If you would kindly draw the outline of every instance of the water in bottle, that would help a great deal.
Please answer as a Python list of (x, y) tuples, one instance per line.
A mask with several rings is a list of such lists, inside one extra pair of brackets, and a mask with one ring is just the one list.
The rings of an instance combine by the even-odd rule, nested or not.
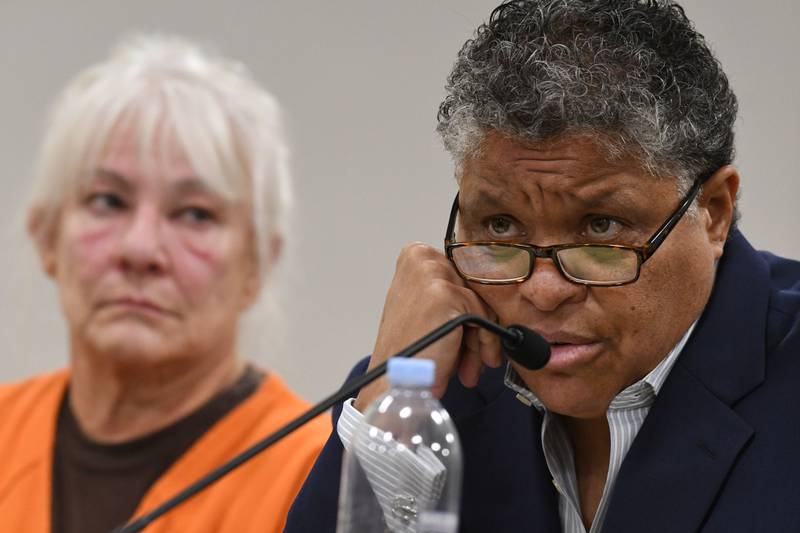
[(365, 411), (363, 419), (345, 444), (336, 533), (453, 533), (457, 532), (461, 485), (462, 463), (460, 444), (455, 427), (446, 411), (430, 391), (433, 382), (435, 367), (433, 360), (394, 358), (389, 360), (387, 373), (391, 389), (378, 399)]

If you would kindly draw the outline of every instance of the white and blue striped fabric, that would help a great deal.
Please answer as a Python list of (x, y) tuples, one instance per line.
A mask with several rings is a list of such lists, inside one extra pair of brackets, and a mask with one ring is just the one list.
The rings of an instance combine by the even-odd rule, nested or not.
[(337, 432), (345, 448), (357, 457), (366, 477), (374, 492), (382, 511), (387, 526), (393, 533), (416, 533), (418, 514), (415, 509), (432, 509), (440, 497), (446, 480), (446, 468), (430, 448), (420, 445), (413, 451), (407, 447), (398, 445), (391, 435), (376, 427), (370, 427), (363, 431), (357, 431), (363, 420), (363, 415), (353, 407), (351, 398), (345, 404), (344, 410), (337, 426)]

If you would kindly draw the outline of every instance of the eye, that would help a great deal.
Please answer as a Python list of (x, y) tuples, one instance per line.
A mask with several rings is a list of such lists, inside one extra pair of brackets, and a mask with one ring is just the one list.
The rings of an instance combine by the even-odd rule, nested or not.
[(122, 210), (128, 206), (123, 199), (118, 194), (107, 192), (96, 192), (88, 195), (84, 203), (93, 211), (99, 213), (109, 213)]
[(588, 222), (586, 228), (586, 234), (589, 238), (600, 239), (600, 240), (611, 239), (617, 236), (622, 229), (622, 224), (613, 218), (602, 216), (594, 216)]
[(488, 219), (487, 224), (490, 236), (493, 238), (507, 238), (515, 236), (514, 233), (514, 223), (508, 216), (494, 216)]
[(182, 208), (176, 212), (175, 217), (179, 220), (193, 224), (205, 224), (213, 222), (217, 220), (217, 217), (214, 212), (206, 208), (194, 206), (190, 206), (188, 207)]
[(511, 225), (509, 220), (503, 217), (493, 217), (490, 222), (490, 229), (494, 232), (498, 234), (502, 234), (506, 233), (509, 229)]

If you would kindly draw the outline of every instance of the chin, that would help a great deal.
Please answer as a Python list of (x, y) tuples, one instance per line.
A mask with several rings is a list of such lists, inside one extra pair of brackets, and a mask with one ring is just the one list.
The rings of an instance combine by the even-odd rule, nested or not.
[(525, 382), (549, 411), (572, 418), (591, 419), (605, 417), (608, 406), (614, 398), (614, 394), (609, 394), (579, 380), (567, 378), (550, 378), (540, 375), (535, 377), (524, 378)]
[(176, 349), (174, 336), (170, 337), (148, 328), (126, 325), (122, 327), (105, 327), (103, 331), (88, 334), (87, 345), (92, 347), (92, 351), (102, 355), (105, 359), (127, 364), (144, 365), (157, 365), (178, 358), (176, 354), (181, 351)]

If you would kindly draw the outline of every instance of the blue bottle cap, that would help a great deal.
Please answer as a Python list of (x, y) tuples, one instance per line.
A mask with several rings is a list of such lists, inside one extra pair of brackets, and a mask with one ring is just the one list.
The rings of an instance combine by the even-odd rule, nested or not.
[(387, 373), (389, 381), (392, 386), (411, 387), (431, 387), (434, 382), (435, 365), (434, 361), (427, 359), (419, 359), (397, 357), (388, 359), (387, 369)]

